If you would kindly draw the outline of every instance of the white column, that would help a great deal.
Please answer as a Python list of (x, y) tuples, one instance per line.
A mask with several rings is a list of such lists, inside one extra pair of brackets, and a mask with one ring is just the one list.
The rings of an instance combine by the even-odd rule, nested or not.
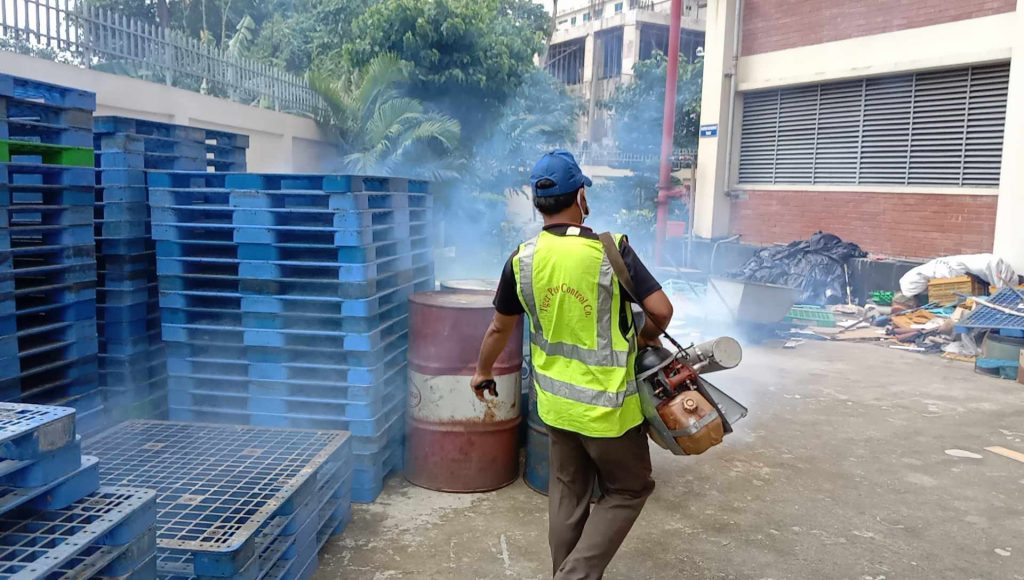
[(622, 75), (624, 82), (629, 82), (628, 80), (632, 77), (634, 64), (639, 60), (640, 42), (639, 25), (634, 22), (625, 24), (623, 31), (622, 64)]
[(994, 252), (1011, 263), (1019, 274), (1024, 274), (1024, 0), (1018, 0), (1016, 16), (1018, 33), (1014, 36), (1005, 127), (995, 231)]
[[(708, 0), (701, 113), (701, 125), (719, 125), (718, 137), (704, 137), (699, 139), (695, 203), (694, 231), (698, 236), (710, 237), (728, 234), (731, 199), (726, 198), (725, 193), (731, 184), (731, 177), (726, 174), (726, 135), (729, 125), (728, 119), (730, 91), (730, 75), (733, 71), (732, 55), (734, 40), (735, 4), (739, 0)], [(738, 138), (734, 138), (733, 145), (734, 150), (739, 146)], [(738, 118), (739, 106), (735, 111)]]

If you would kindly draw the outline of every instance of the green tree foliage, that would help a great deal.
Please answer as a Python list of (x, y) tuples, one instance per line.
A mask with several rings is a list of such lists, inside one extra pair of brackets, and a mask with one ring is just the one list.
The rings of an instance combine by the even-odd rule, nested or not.
[[(616, 179), (595, 189), (592, 196), (610, 218), (607, 226), (630, 235), (633, 244), (641, 251), (646, 252), (653, 246), (656, 200), (658, 194), (659, 166), (667, 65), (667, 56), (656, 52), (650, 59), (639, 62), (633, 68), (633, 82), (620, 88), (602, 106), (610, 111), (612, 135), (620, 152), (643, 156), (644, 161), (628, 163), (633, 175)], [(679, 64), (674, 135), (675, 148), (691, 149), (696, 147), (699, 129), (702, 70), (702, 60), (691, 63), (681, 60)], [(670, 220), (688, 220), (688, 207), (683, 203), (676, 201), (669, 204)]]
[(487, 138), (479, 140), (473, 151), (472, 160), (468, 168), (475, 191), (501, 195), (519, 191), (527, 183), (531, 167), (545, 151), (571, 142), (575, 136), (575, 126), (582, 109), (582, 101), (569, 95), (565, 87), (544, 70), (535, 69), (524, 77), (523, 83), (505, 105), (500, 115), (487, 132)]
[(276, 65), (297, 74), (303, 74), (315, 64), (320, 72), (341, 74), (346, 70), (340, 49), (355, 38), (353, 26), (356, 20), (372, 4), (374, 0), (295, 0), (275, 11), (260, 27), (259, 36), (250, 56)]
[(458, 121), (439, 113), (427, 111), (421, 101), (403, 94), (411, 74), (411, 66), (389, 53), (376, 56), (363, 70), (342, 74), (337, 80), (321, 72), (314, 72), (309, 75), (311, 85), (324, 99), (326, 106), (317, 120), (333, 133), (345, 154), (342, 170), (356, 173), (394, 175), (414, 175), (435, 180), (454, 178), (457, 165), (450, 154), (459, 143), (460, 127)]
[[(612, 133), (621, 151), (640, 154), (660, 154), (660, 146), (668, 57), (656, 52), (650, 59), (638, 62), (633, 69), (633, 82), (619, 88), (612, 97), (602, 105), (610, 110), (612, 120)], [(696, 146), (699, 129), (700, 106), (703, 62), (699, 60), (692, 64), (680, 58), (678, 76), (674, 141), (677, 148), (692, 148)]]
[[(392, 52), (413, 65), (413, 94), (458, 117), (465, 126), (482, 126), (519, 87), (525, 77), (534, 69), (533, 58), (543, 49), (548, 20), (543, 8), (529, 0), (382, 0), (369, 8), (354, 22), (353, 27), (358, 33), (341, 51), (345, 62), (354, 69), (362, 68), (381, 52)], [(336, 54), (328, 59), (336, 62)], [(478, 136), (469, 134), (472, 141)]]

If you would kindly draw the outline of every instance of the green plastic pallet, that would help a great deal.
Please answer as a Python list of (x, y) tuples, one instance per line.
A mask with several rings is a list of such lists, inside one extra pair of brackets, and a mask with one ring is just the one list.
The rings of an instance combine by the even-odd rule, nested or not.
[(12, 157), (18, 155), (37, 155), (42, 157), (44, 164), (85, 167), (95, 167), (94, 150), (90, 148), (62, 146), (22, 141), (0, 140), (0, 162), (10, 162)]
[(832, 328), (836, 326), (836, 321), (833, 313), (815, 306), (807, 306), (799, 305), (791, 308), (785, 321), (795, 324)]

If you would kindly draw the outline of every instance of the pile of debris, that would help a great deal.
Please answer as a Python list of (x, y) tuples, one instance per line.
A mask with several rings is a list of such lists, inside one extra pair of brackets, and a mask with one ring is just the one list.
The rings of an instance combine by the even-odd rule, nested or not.
[(900, 279), (900, 292), (874, 291), (867, 305), (794, 306), (787, 319), (794, 327), (786, 333), (788, 348), (794, 348), (805, 340), (857, 341), (874, 342), (896, 349), (924, 353), (941, 353), (944, 358), (974, 363), (980, 373), (1024, 382), (1024, 291), (1020, 287), (1021, 280), (1011, 267), (1002, 260), (990, 254), (940, 258), (913, 269)]

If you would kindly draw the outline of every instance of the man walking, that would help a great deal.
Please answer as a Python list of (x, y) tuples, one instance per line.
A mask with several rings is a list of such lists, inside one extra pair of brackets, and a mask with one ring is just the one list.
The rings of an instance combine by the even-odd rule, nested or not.
[[(639, 344), (655, 343), (672, 316), (672, 306), (659, 285), (621, 235), (614, 237), (633, 283), (635, 293), (648, 315), (638, 337), (626, 294), (597, 234), (582, 224), (589, 213), (585, 189), (592, 184), (568, 151), (556, 150), (543, 156), (534, 167), (531, 177), (535, 208), (544, 216), (543, 232), (522, 244), (505, 265), (495, 299), (496, 314), (484, 338), (472, 387), (492, 379), (492, 366), (513, 333), (519, 316), (527, 314), (530, 327), (533, 376), (539, 413), (550, 433), (549, 537), (555, 580), (600, 579), (654, 489), (648, 445), (634, 377), (634, 362)], [(601, 494), (594, 506), (589, 505), (596, 478)]]

